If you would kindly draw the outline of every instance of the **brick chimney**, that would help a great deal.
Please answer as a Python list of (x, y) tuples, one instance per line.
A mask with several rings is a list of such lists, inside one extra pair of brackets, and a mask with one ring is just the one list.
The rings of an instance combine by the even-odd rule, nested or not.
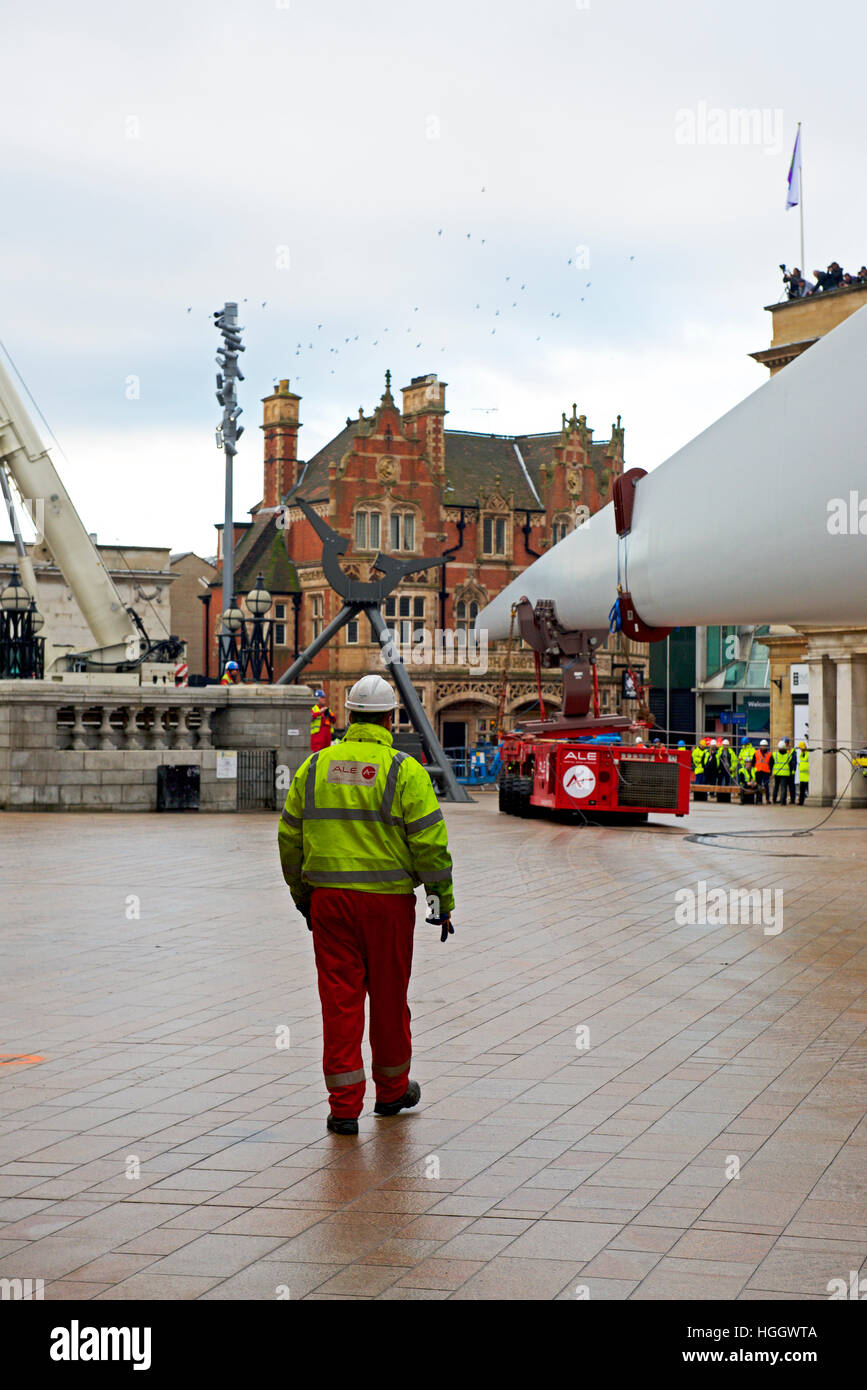
[(423, 441), (424, 451), (435, 473), (441, 473), (444, 469), (444, 418), (446, 413), (445, 398), (446, 383), (439, 381), (436, 373), (412, 378), (409, 386), (402, 388), (404, 430), (408, 437)]
[(297, 480), (297, 437), (300, 426), (299, 415), (300, 397), (289, 390), (289, 379), (280, 381), (274, 392), (263, 400), (264, 420), (262, 427), (265, 437), (263, 503), (265, 507), (277, 506)]

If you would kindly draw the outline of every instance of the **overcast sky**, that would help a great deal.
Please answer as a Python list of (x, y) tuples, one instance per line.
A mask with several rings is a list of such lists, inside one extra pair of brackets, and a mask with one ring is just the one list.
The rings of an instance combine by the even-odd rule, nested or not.
[(343, 0), (151, 0), (146, 4), (3, 0), (2, 337), (63, 448), (54, 458), (87, 527), (101, 539), (212, 553), (222, 508), (222, 455), (216, 451), (212, 311), (226, 299), (242, 300), (245, 432), (237, 465), (236, 519), (262, 497), (261, 397), (283, 376), (302, 397), (300, 455), (308, 458), (357, 412), (378, 402), (387, 366), (397, 387), (430, 370), (448, 382), (449, 427), (508, 433), (553, 429), (574, 400), (600, 439), (622, 414), (628, 464), (651, 468), (767, 379), (746, 354), (769, 344), (768, 304), (780, 297), (779, 262), (799, 263), (798, 210), (785, 212), (786, 177), (797, 121), (803, 121), (807, 269), (836, 260), (855, 271), (867, 258), (864, 156), (863, 6), (729, 0), (724, 6), (687, 0), (441, 0), (429, 6)]

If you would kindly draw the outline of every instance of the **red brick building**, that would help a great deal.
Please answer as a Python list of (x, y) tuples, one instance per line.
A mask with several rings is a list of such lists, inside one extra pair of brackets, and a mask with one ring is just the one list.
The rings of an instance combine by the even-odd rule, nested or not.
[[(486, 653), (461, 651), (462, 665), (436, 658), (422, 639), (413, 649), (413, 634), (469, 631), (480, 608), (552, 544), (610, 500), (613, 479), (623, 470), (623, 431), (619, 416), (608, 441), (594, 441), (584, 415), (563, 416), (558, 430), (542, 434), (507, 436), (446, 429), (445, 384), (434, 375), (413, 378), (396, 403), (387, 373), (385, 393), (371, 414), (350, 419), (329, 443), (305, 463), (298, 459), (299, 399), (284, 379), (264, 402), (264, 495), (240, 539), (236, 560), (239, 596), (252, 586), (259, 568), (270, 566), (278, 627), (277, 673), (287, 668), (294, 651), (291, 591), (301, 589), (299, 641), (303, 649), (342, 606), (323, 577), (319, 539), (292, 499), (303, 496), (350, 544), (343, 567), (366, 581), (377, 552), (437, 556), (449, 551), (448, 565), (406, 580), (385, 609), (404, 643), (404, 657), (428, 714), (446, 748), (474, 742), (493, 730), (502, 683), (505, 642)], [(346, 689), (365, 671), (381, 669), (379, 649), (363, 621), (348, 625), (308, 669), (306, 681), (324, 686), (331, 706), (342, 713)], [(508, 716), (538, 706), (531, 656), (516, 640), (509, 663)], [(610, 656), (599, 658), (602, 710), (620, 709), (620, 682), (612, 677)], [(550, 708), (560, 707), (559, 677), (549, 673), (542, 689)], [(270, 510), (283, 504), (285, 528), (280, 531)]]

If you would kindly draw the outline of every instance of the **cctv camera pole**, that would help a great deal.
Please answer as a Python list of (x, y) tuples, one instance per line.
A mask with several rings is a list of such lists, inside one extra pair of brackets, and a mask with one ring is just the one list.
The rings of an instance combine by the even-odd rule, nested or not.
[[(242, 410), (237, 400), (236, 383), (245, 379), (238, 366), (238, 354), (245, 350), (240, 338), (241, 328), (238, 324), (238, 307), (236, 302), (226, 302), (222, 310), (214, 312), (215, 324), (222, 336), (223, 342), (218, 350), (216, 361), (221, 369), (216, 378), (216, 397), (223, 409), (222, 422), (217, 428), (217, 447), (223, 449), (225, 456), (225, 501), (222, 552), (222, 610), (224, 614), (234, 607), (234, 532), (233, 509), (233, 464), (238, 442), (245, 429), (237, 423)], [(220, 636), (220, 674), (233, 651), (232, 633), (224, 628)]]

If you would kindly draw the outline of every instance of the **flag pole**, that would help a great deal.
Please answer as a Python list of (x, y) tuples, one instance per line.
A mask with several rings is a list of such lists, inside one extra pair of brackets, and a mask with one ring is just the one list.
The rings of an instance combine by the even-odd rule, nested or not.
[(799, 205), (800, 229), (801, 272), (805, 279), (807, 275), (805, 261), (804, 238), (804, 189), (803, 166), (803, 148), (801, 140), (801, 122), (798, 122), (799, 160), (800, 164), (799, 175)]

